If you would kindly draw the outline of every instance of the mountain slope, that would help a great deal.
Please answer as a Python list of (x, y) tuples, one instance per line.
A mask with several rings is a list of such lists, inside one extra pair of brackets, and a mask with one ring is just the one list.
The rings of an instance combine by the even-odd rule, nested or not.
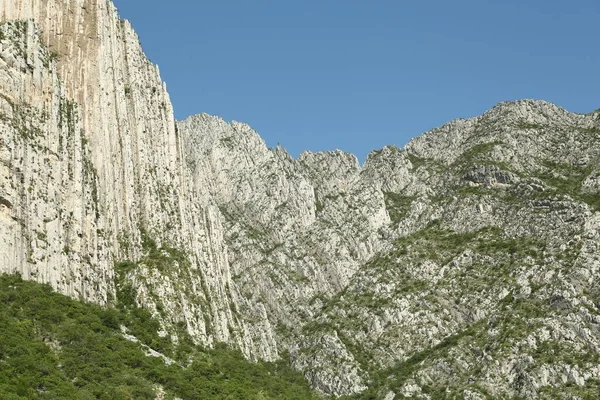
[(168, 96), (156, 68), (145, 57), (134, 32), (109, 1), (7, 0), (0, 5), (0, 242), (0, 270), (44, 283), (69, 296), (111, 307), (126, 298), (129, 305), (145, 309), (158, 323), (153, 329), (176, 344), (188, 337), (194, 344), (210, 347), (224, 342), (251, 359), (273, 361), (291, 354), (289, 359), (315, 389), (328, 394), (382, 398), (415, 397), (597, 397), (599, 369), (598, 286), (599, 261), (600, 115), (596, 112), (580, 116), (546, 102), (528, 100), (502, 103), (478, 117), (453, 121), (412, 140), (403, 150), (390, 146), (371, 153), (362, 167), (354, 155), (342, 152), (304, 153), (296, 160), (281, 148), (270, 149), (248, 125), (203, 114), (175, 123)]
[[(549, 103), (525, 101), (503, 104), (473, 120), (455, 121), (408, 143), (404, 156), (413, 159), (414, 173), (428, 189), (417, 196), (411, 186), (390, 195), (390, 211), (404, 216), (391, 226), (399, 226), (392, 250), (378, 254), (361, 269), (342, 293), (324, 305), (317, 321), (304, 327), (308, 337), (295, 354), (297, 365), (312, 365), (317, 359), (326, 359), (330, 367), (313, 377), (313, 385), (327, 385), (338, 371), (331, 365), (355, 366), (369, 385), (379, 387), (381, 397), (387, 388), (409, 397), (431, 393), (452, 393), (463, 396), (544, 397), (575, 395), (597, 396), (597, 380), (599, 376), (598, 273), (600, 268), (597, 180), (600, 131), (595, 119), (568, 113)], [(353, 352), (354, 360), (333, 356), (324, 344), (324, 336)], [(424, 219), (429, 221), (414, 232), (405, 233), (406, 224), (419, 225)], [(325, 389), (342, 393), (350, 386)]]
[[(371, 153), (362, 169), (351, 156), (340, 153), (304, 154), (296, 161), (281, 149), (267, 149), (254, 132), (236, 123), (229, 125), (210, 116), (193, 117), (179, 125), (192, 150), (186, 158), (209, 188), (225, 216), (226, 238), (235, 281), (253, 299), (249, 307), (265, 306), (271, 325), (276, 321), (278, 342), (291, 345), (293, 361), (315, 387), (328, 394), (350, 394), (374, 385), (382, 397), (386, 386), (408, 396), (447, 387), (461, 393), (532, 397), (548, 389), (551, 397), (561, 392), (550, 389), (571, 382), (577, 387), (592, 385), (598, 374), (598, 359), (585, 355), (599, 350), (595, 288), (598, 276), (598, 161), (600, 132), (597, 117), (572, 114), (550, 103), (528, 100), (500, 104), (480, 117), (457, 120), (412, 140), (403, 150), (390, 147)], [(450, 378), (422, 361), (446, 363), (447, 354), (462, 367), (445, 369)], [(489, 346), (486, 357), (491, 366), (476, 372), (473, 366), (482, 363), (469, 352), (482, 350)], [(464, 348), (460, 338), (471, 340), (476, 335), (480, 343), (473, 351)], [(545, 360), (548, 347), (558, 354), (550, 363)], [(376, 377), (387, 371), (394, 377), (390, 382)], [(318, 271), (333, 271), (329, 276), (318, 275)]]
[(28, 399), (171, 399), (175, 398), (198, 399), (206, 398), (219, 399), (243, 398), (248, 399), (309, 399), (314, 398), (302, 377), (281, 363), (252, 363), (244, 359), (241, 353), (221, 347), (211, 350), (194, 347), (187, 338), (174, 346), (168, 339), (157, 335), (158, 321), (152, 319), (148, 312), (122, 303), (116, 308), (107, 309), (73, 300), (52, 292), (50, 287), (22, 280), (18, 277), (4, 275), (0, 280), (0, 397), (7, 400)]

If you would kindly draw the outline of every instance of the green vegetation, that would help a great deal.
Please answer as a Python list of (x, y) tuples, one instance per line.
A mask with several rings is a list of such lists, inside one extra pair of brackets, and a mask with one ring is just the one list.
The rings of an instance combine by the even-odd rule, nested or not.
[(573, 128), (583, 133), (591, 135), (595, 135), (600, 134), (600, 128), (596, 127), (585, 128), (583, 127), (575, 127)]
[(568, 163), (558, 163), (546, 161), (542, 164), (548, 169), (538, 173), (536, 177), (542, 180), (552, 187), (554, 194), (566, 195), (571, 197), (576, 200), (582, 201), (588, 204), (593, 210), (600, 210), (600, 196), (594, 193), (587, 193), (582, 191), (582, 185), (585, 179), (594, 171), (594, 165), (576, 165)]
[(224, 137), (219, 139), (219, 142), (225, 147), (230, 150), (233, 150), (235, 146), (234, 138), (231, 136), (227, 136), (229, 137)]
[(548, 170), (539, 173), (537, 177), (555, 188), (560, 192), (565, 194), (574, 195), (579, 193), (581, 188), (582, 183), (585, 179), (593, 170), (593, 166), (585, 165), (576, 165), (564, 163), (558, 163), (547, 161), (542, 163)]
[(39, 126), (44, 122), (39, 113), (36, 109), (23, 105), (13, 105), (13, 117), (11, 123), (14, 129), (16, 129), (19, 134), (20, 138), (26, 141), (33, 141), (38, 138), (43, 136), (43, 133)]
[(410, 248), (411, 257), (422, 261), (427, 259), (439, 262), (445, 263), (467, 248), (471, 249), (481, 254), (500, 255), (513, 255), (518, 254), (535, 256), (545, 247), (544, 243), (526, 237), (518, 238), (503, 237), (503, 231), (497, 227), (488, 227), (472, 232), (459, 233), (441, 226), (439, 221), (434, 220), (424, 229), (406, 237), (398, 239), (395, 243), (396, 250), (385, 258), (391, 261), (399, 256), (407, 254), (407, 249)]
[(482, 143), (473, 146), (467, 150), (462, 153), (458, 160), (465, 161), (470, 164), (472, 163), (472, 160), (479, 158), (486, 155), (492, 151), (496, 146), (504, 144), (502, 142), (498, 141)]
[[(507, 204), (518, 204), (522, 206), (529, 200), (540, 199), (546, 199), (564, 196), (586, 203), (595, 211), (600, 210), (600, 197), (595, 193), (589, 193), (582, 190), (583, 181), (598, 167), (591, 163), (587, 164), (559, 163), (548, 160), (539, 162), (545, 168), (526, 174), (542, 180), (548, 186), (545, 190), (524, 195), (511, 189), (504, 191), (495, 190), (484, 185), (474, 186), (467, 186), (461, 185), (456, 188), (456, 193), (461, 195), (490, 196), (501, 198)], [(521, 177), (525, 177), (525, 174), (511, 170), (510, 166), (491, 160), (486, 157), (495, 146), (501, 144), (500, 142), (491, 142), (477, 145), (463, 153), (454, 163), (463, 173), (475, 164), (495, 165), (506, 171), (512, 172)]]
[(59, 55), (56, 51), (52, 50), (48, 50), (46, 56), (43, 61), (43, 64), (45, 68), (50, 68), (53, 62), (57, 62), (59, 59)]
[(174, 359), (178, 362), (167, 366), (161, 358), (146, 356), (141, 344), (124, 339), (119, 326), (131, 327), (142, 322), (149, 337), (139, 339), (146, 343), (160, 343), (155, 330), (158, 325), (147, 312), (139, 309), (129, 314), (120, 309), (105, 308), (76, 301), (53, 292), (49, 286), (26, 281), (17, 276), (2, 275), (0, 279), (0, 398), (8, 400), (33, 399), (154, 399), (159, 386), (165, 391), (167, 400), (176, 397), (187, 399), (308, 399), (314, 398), (302, 376), (291, 370), (285, 362), (269, 363), (250, 363), (241, 354), (222, 345), (217, 345), (215, 349), (203, 349), (192, 345), (189, 338), (183, 338), (178, 346), (164, 346), (165, 355)]
[(419, 352), (415, 353), (410, 357), (391, 368), (385, 371), (386, 372), (377, 378), (382, 379), (392, 375), (391, 386), (397, 389), (404, 383), (404, 381), (416, 371), (421, 363), (427, 359), (445, 357), (449, 355), (449, 350), (458, 345), (461, 340), (466, 339), (473, 340), (484, 323), (481, 321), (453, 335), (448, 336), (436, 345)]
[[(144, 344), (162, 352), (174, 352), (172, 341), (165, 337), (159, 337), (155, 334), (161, 327), (158, 320), (152, 318), (149, 310), (138, 307), (136, 300), (136, 291), (133, 280), (145, 279), (141, 273), (145, 271), (151, 271), (176, 282), (178, 291), (188, 294), (190, 290), (185, 279), (180, 278), (189, 274), (191, 264), (187, 255), (182, 251), (167, 244), (158, 245), (156, 241), (149, 235), (145, 229), (140, 228), (143, 255), (137, 262), (126, 260), (115, 264), (115, 283), (117, 299), (116, 305), (130, 320), (129, 331)], [(206, 288), (202, 286), (204, 297), (195, 297), (194, 300), (206, 310), (203, 314), (206, 329), (210, 330), (211, 325), (208, 315), (210, 311), (210, 305), (205, 301), (209, 297)], [(145, 287), (149, 290), (148, 297), (155, 305), (157, 311), (160, 315), (165, 309), (160, 297), (153, 292), (152, 286), (146, 283)], [(179, 337), (185, 339), (187, 335), (182, 322), (181, 325), (168, 327)], [(120, 240), (125, 244), (128, 236), (123, 235)]]
[(27, 33), (28, 21), (26, 20), (17, 20), (13, 22), (13, 23), (17, 31), (18, 31), (23, 34), (25, 34)]
[(414, 169), (418, 169), (418, 168), (427, 164), (427, 160), (423, 158), (417, 156), (409, 152), (405, 152), (407, 157), (411, 163)]
[[(600, 361), (600, 355), (591, 349), (578, 349), (569, 345), (569, 341), (555, 341), (551, 339), (538, 343), (535, 348), (521, 346), (524, 339), (537, 330), (544, 326), (544, 321), (552, 312), (546, 302), (536, 299), (516, 298), (509, 294), (500, 304), (498, 312), (490, 319), (482, 319), (469, 325), (456, 333), (446, 337), (437, 344), (414, 353), (404, 360), (386, 369), (371, 372), (369, 390), (359, 394), (341, 398), (347, 400), (363, 400), (380, 399), (389, 389), (398, 393), (407, 380), (416, 376), (414, 374), (442, 361), (452, 369), (456, 354), (468, 354), (472, 351), (479, 355), (483, 351), (494, 359), (502, 359), (519, 348), (520, 352), (529, 354), (535, 361), (535, 365), (572, 365), (582, 367), (597, 365)], [(468, 389), (481, 394), (487, 399), (504, 398), (506, 396), (491, 396), (484, 387), (478, 383), (478, 379), (458, 381), (449, 376), (447, 381), (424, 383), (420, 380), (423, 392), (428, 394), (434, 399), (462, 398), (463, 390)], [(549, 398), (563, 398), (562, 393), (580, 396), (586, 399), (596, 399), (600, 394), (600, 387), (597, 380), (591, 379), (586, 382), (585, 386), (576, 386), (568, 382), (562, 387), (545, 386), (540, 388), (540, 393)], [(486, 370), (484, 364), (473, 365), (468, 374), (472, 377), (485, 376)], [(496, 334), (490, 336), (490, 330), (495, 330)]]
[(384, 197), (386, 208), (388, 211), (391, 220), (395, 223), (399, 223), (406, 215), (410, 210), (411, 205), (416, 196), (404, 196), (396, 193), (390, 192), (384, 192)]
[(517, 123), (517, 127), (522, 130), (530, 130), (528, 129), (539, 130), (543, 129), (546, 127), (544, 125), (531, 123), (526, 122), (522, 121), (520, 121)]
[(79, 118), (77, 102), (65, 98), (61, 98), (59, 105), (59, 118), (58, 125), (61, 130), (63, 126), (66, 126), (70, 136), (75, 136), (75, 125)]
[[(178, 249), (165, 244), (159, 247), (156, 242), (144, 229), (141, 230), (142, 248), (144, 252), (144, 258), (138, 263), (142, 263), (151, 269), (155, 269), (161, 272), (166, 272), (170, 269), (175, 268), (179, 268), (190, 265), (190, 261), (185, 253)], [(129, 272), (123, 268), (132, 267), (132, 262), (126, 262), (118, 264), (116, 267), (118, 272)]]
[(492, 165), (496, 166), (504, 170), (513, 172), (508, 164), (496, 161), (491, 158), (490, 155), (497, 146), (502, 146), (504, 142), (498, 141), (491, 142), (488, 142), (475, 145), (465, 151), (454, 161), (453, 166), (458, 167), (461, 174), (466, 172), (475, 165), (479, 164)]

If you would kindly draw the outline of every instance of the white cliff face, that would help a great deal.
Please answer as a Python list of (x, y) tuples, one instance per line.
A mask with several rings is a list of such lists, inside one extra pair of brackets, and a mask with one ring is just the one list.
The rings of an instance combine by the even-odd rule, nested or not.
[[(170, 101), (156, 67), (147, 60), (142, 51), (137, 37), (128, 22), (120, 20), (112, 3), (108, 1), (32, 1), (11, 0), (2, 2), (0, 13), (2, 20), (33, 20), (40, 26), (42, 39), (57, 62), (57, 72), (63, 83), (65, 96), (79, 104), (81, 127), (92, 150), (92, 163), (99, 175), (99, 190), (106, 218), (108, 240), (112, 248), (118, 248), (118, 234), (129, 235), (139, 239), (138, 228), (141, 222), (160, 232), (165, 231), (170, 212), (177, 213), (179, 196), (170, 186), (180, 186), (177, 178), (181, 173), (177, 162), (179, 151)], [(158, 196), (167, 190), (168, 196)]]
[(88, 139), (83, 130), (78, 105), (67, 98), (56, 72), (56, 63), (49, 51), (40, 44), (36, 25), (21, 21), (2, 25), (0, 29), (0, 214), (0, 260), (3, 272), (20, 272), (23, 277), (49, 283), (60, 291), (75, 297), (105, 303), (112, 290), (112, 274), (111, 257), (105, 238), (105, 222), (101, 214), (98, 192), (99, 179), (92, 163)]
[[(0, 19), (10, 23), (3, 25), (1, 73), (2, 79), (2, 209), (3, 221), (0, 232), (7, 245), (0, 250), (3, 272), (19, 271), (23, 276), (49, 283), (63, 293), (104, 304), (115, 296), (113, 263), (126, 259), (138, 260), (142, 255), (141, 239), (143, 231), (160, 243), (167, 242), (185, 252), (191, 266), (178, 275), (190, 276), (189, 290), (182, 299), (178, 289), (163, 279), (134, 279), (139, 285), (138, 303), (156, 308), (154, 294), (163, 295), (168, 303), (175, 297), (177, 305), (165, 319), (166, 328), (182, 321), (196, 340), (209, 344), (215, 340), (235, 342), (228, 326), (237, 326), (229, 306), (232, 292), (218, 211), (214, 206), (190, 202), (198, 193), (189, 184), (169, 98), (157, 68), (147, 60), (129, 23), (121, 20), (110, 1), (32, 1), (8, 0), (0, 3)], [(24, 123), (32, 133), (24, 132)]]
[[(54, 81), (61, 80), (60, 88), (47, 89), (48, 95), (59, 93), (70, 108), (65, 111), (73, 114), (73, 131), (85, 138), (85, 144), (90, 148), (88, 166), (97, 176), (96, 199), (102, 221), (101, 231), (108, 247), (108, 258), (105, 262), (112, 263), (112, 257), (129, 255), (119, 244), (119, 237), (129, 238), (135, 242), (140, 224), (165, 226), (164, 210), (177, 210), (177, 194), (166, 198), (157, 198), (158, 188), (165, 189), (178, 173), (176, 164), (177, 150), (171, 107), (156, 68), (145, 59), (135, 35), (128, 24), (121, 22), (110, 2), (93, 2), (13, 1), (3, 1), (0, 10), (2, 20), (34, 21), (40, 26), (42, 39), (49, 47), (45, 62), (37, 62), (40, 71), (52, 67)], [(20, 102), (34, 105), (43, 110), (44, 104), (38, 104), (49, 96), (42, 96), (43, 87), (30, 79), (25, 72), (20, 78), (24, 81), (5, 88), (8, 98), (22, 92)], [(27, 29), (22, 40), (28, 43), (37, 41), (37, 30), (31, 22), (25, 22)], [(72, 204), (68, 212), (77, 214), (84, 204)], [(81, 153), (81, 144), (74, 143), (72, 152)], [(55, 137), (44, 137), (49, 143), (59, 143)], [(111, 271), (105, 264), (103, 270)], [(40, 75), (34, 69), (33, 76)], [(80, 248), (74, 247), (77, 254)]]
[(282, 148), (270, 149), (248, 125), (203, 114), (175, 123), (167, 92), (156, 67), (147, 60), (129, 23), (120, 20), (111, 2), (86, 0), (5, 0), (0, 3), (0, 179), (0, 271), (51, 284), (57, 291), (85, 300), (109, 305), (127, 284), (135, 289), (137, 303), (153, 311), (162, 321), (162, 333), (176, 339), (182, 328), (199, 344), (225, 342), (240, 348), (248, 358), (276, 359), (286, 352), (316, 390), (341, 396), (371, 388), (379, 398), (432, 396), (443, 387), (462, 397), (511, 396), (573, 395), (593, 384), (600, 370), (599, 352), (599, 200), (600, 119), (597, 112), (586, 115), (572, 114), (550, 103), (535, 101), (504, 102), (477, 118), (453, 121), (413, 140), (403, 149), (388, 147), (371, 153), (362, 167), (352, 154), (341, 152), (304, 153), (295, 160)]

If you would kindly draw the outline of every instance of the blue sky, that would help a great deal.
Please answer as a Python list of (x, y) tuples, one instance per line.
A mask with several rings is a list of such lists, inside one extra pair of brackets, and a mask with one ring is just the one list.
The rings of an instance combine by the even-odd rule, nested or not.
[(600, 108), (600, 2), (596, 0), (454, 0), (372, 0), (228, 0), (144, 1), (114, 0), (123, 18), (129, 19), (138, 33), (144, 49), (151, 61), (159, 65), (179, 119), (202, 112), (218, 115), (225, 119), (248, 122), (272, 147), (279, 143), (295, 156), (305, 149), (313, 151), (339, 149), (354, 152), (362, 161), (368, 152), (388, 144), (403, 146), (410, 138), (455, 118), (475, 116), (501, 101), (531, 98), (551, 101), (571, 111), (585, 113)]

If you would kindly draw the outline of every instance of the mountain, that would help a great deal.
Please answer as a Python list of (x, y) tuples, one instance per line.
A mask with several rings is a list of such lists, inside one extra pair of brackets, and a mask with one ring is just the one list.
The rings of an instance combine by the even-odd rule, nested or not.
[[(49, 285), (59, 293), (111, 310), (126, 306), (156, 322), (156, 334), (172, 342), (210, 348), (228, 345), (253, 361), (287, 360), (319, 393), (356, 398), (600, 398), (600, 247), (600, 112), (576, 115), (548, 102), (528, 100), (501, 103), (477, 118), (455, 120), (414, 139), (403, 148), (387, 147), (370, 153), (362, 166), (353, 154), (341, 152), (304, 153), (296, 160), (281, 148), (269, 148), (248, 125), (202, 114), (177, 122), (157, 67), (149, 63), (129, 22), (120, 20), (111, 1), (4, 0), (0, 10), (0, 271)], [(124, 317), (120, 320), (126, 330), (131, 322)]]

